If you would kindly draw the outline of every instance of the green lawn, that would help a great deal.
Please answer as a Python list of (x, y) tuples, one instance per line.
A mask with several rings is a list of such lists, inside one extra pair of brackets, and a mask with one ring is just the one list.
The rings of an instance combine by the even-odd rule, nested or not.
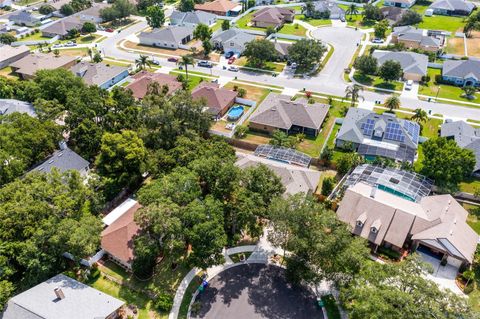
[(306, 15), (300, 14), (302, 15), (297, 15), (295, 18), (297, 19), (305, 22), (308, 23), (313, 26), (327, 26), (332, 24), (330, 19), (311, 19), (304, 16)]
[(453, 33), (462, 31), (465, 24), (464, 18), (458, 17), (444, 16), (436, 15), (431, 17), (427, 17), (423, 16), (423, 21), (417, 26), (422, 29), (435, 30), (441, 30), (448, 31)]
[(424, 13), (432, 3), (431, 1), (419, 0), (421, 1), (416, 1), (416, 3), (410, 9), (422, 15), (422, 17)]
[(94, 42), (95, 40), (100, 38), (101, 36), (97, 34), (91, 34), (93, 35), (88, 35), (81, 37), (77, 38), (77, 42), (81, 44), (85, 44)]
[(332, 148), (334, 148), (335, 144), (335, 138), (337, 133), (340, 129), (341, 128), (341, 124), (339, 124), (335, 123), (330, 135), (327, 141), (327, 147)]
[(377, 76), (372, 76), (360, 74), (361, 73), (356, 72), (354, 75), (354, 79), (360, 83), (364, 85), (371, 86), (377, 88), (392, 90), (398, 91), (402, 91), (403, 87), (403, 83), (398, 81), (386, 82)]
[(480, 179), (471, 178), (467, 178), (459, 185), (461, 191), (473, 194), (478, 189), (480, 189)]
[[(194, 88), (203, 81), (209, 81), (209, 80), (201, 76), (196, 75), (192, 74), (189, 70), (188, 75), (188, 89), (191, 90)], [(177, 76), (180, 74), (183, 74), (185, 78), (186, 75), (185, 72), (181, 73), (182, 71), (175, 71), (177, 72), (172, 71), (168, 74), (172, 75)]]
[(216, 23), (212, 26), (209, 28), (213, 31), (211, 32), (214, 32), (220, 29), (222, 24), (224, 20), (218, 19)]
[(34, 41), (43, 40), (47, 41), (52, 39), (48, 37), (43, 37), (41, 32), (37, 32), (39, 33), (35, 33), (32, 35), (27, 36), (23, 38), (19, 38), (19, 41)]
[(253, 14), (257, 11), (252, 11), (238, 20), (236, 21), (236, 25), (238, 28), (249, 29), (255, 30), (264, 31), (267, 29), (265, 28), (261, 28), (249, 26), (247, 25), (253, 17)]
[[(475, 99), (470, 100), (463, 96), (464, 92), (461, 88), (456, 86), (443, 84), (439, 85), (436, 84), (435, 79), (436, 76), (441, 74), (441, 70), (439, 69), (428, 68), (428, 75), (430, 76), (430, 80), (427, 85), (423, 85), (419, 87), (419, 94), (436, 97), (438, 92), (438, 98), (443, 98), (456, 100), (460, 102), (465, 102), (480, 103), (480, 96), (477, 92)], [(440, 87), (440, 91), (438, 91)]]
[(190, 303), (191, 302), (193, 293), (197, 290), (202, 282), (201, 275), (201, 273), (198, 273), (190, 283), (185, 292), (182, 301), (179, 311), (178, 318), (181, 319), (187, 319), (188, 311)]
[(298, 24), (294, 23), (290, 23), (288, 24), (284, 24), (283, 27), (278, 30), (278, 33), (293, 35), (298, 36), (305, 36), (307, 30), (302, 26)]

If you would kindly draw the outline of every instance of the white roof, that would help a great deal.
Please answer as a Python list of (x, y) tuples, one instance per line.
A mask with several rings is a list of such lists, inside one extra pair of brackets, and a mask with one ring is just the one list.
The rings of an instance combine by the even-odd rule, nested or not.
[(126, 200), (118, 206), (108, 214), (102, 219), (103, 223), (108, 226), (118, 219), (119, 218), (137, 203), (137, 201), (133, 199), (129, 198)]

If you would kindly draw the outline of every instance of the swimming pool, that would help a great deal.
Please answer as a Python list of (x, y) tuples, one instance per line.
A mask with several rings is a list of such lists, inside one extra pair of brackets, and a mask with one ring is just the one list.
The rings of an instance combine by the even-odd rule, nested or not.
[(235, 105), (229, 110), (227, 114), (228, 120), (233, 121), (235, 121), (241, 117), (244, 112), (244, 106), (239, 105)]

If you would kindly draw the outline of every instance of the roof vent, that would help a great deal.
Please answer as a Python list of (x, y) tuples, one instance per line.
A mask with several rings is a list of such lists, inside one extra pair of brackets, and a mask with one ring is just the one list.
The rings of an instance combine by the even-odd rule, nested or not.
[(63, 300), (61, 299), (65, 299), (65, 296), (61, 288), (57, 287), (55, 288), (54, 289), (55, 295), (56, 295), (58, 299)]
[(375, 198), (377, 188), (376, 187), (372, 187), (370, 195), (371, 198)]

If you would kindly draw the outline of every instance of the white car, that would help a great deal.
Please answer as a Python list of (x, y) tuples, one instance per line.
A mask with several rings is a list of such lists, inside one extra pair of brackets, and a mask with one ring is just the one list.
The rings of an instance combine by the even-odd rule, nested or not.
[(63, 44), (57, 43), (59, 44), (55, 44), (51, 47), (54, 48), (59, 48), (63, 47)]
[(239, 70), (239, 68), (235, 66), (232, 66), (232, 65), (228, 67), (228, 70), (234, 72), (238, 72)]
[(297, 67), (297, 63), (293, 62), (290, 66), (291, 69), (296, 69)]
[(235, 126), (235, 124), (233, 123), (229, 123), (225, 126), (226, 128), (226, 129), (230, 130), (234, 130)]
[(413, 85), (413, 81), (412, 80), (408, 80), (406, 83), (405, 88), (407, 90), (411, 90)]
[(380, 44), (384, 42), (384, 40), (379, 38), (374, 38), (372, 41), (372, 43)]

